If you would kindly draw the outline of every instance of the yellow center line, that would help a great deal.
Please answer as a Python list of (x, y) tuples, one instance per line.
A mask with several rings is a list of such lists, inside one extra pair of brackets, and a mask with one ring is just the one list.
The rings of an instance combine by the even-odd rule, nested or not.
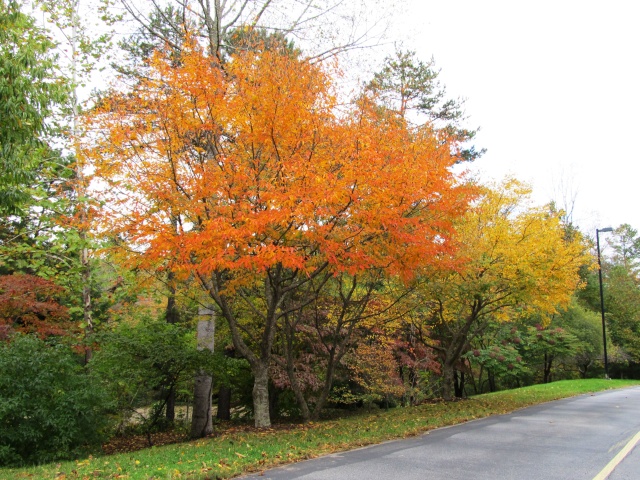
[(609, 463), (605, 467), (605, 468), (594, 477), (593, 480), (605, 480), (622, 461), (633, 449), (640, 441), (640, 430)]

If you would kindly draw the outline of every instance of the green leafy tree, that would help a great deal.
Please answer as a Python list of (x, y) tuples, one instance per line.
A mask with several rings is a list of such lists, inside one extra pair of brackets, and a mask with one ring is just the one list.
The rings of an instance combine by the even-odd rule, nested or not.
[(515, 323), (503, 324), (490, 324), (486, 332), (472, 343), (472, 349), (465, 356), (471, 364), (476, 394), (487, 390), (484, 387), (487, 382), (490, 391), (520, 386), (532, 383), (538, 378), (544, 380), (581, 377), (586, 379), (602, 357), (602, 343), (600, 319), (599, 315), (579, 305), (574, 297), (566, 307), (558, 309), (558, 313), (553, 316), (548, 327), (544, 328), (539, 324), (540, 317), (524, 318)]
[(414, 51), (396, 50), (395, 54), (386, 57), (381, 71), (377, 72), (367, 86), (367, 90), (384, 107), (395, 112), (403, 119), (421, 123), (428, 122), (436, 129), (440, 129), (455, 137), (465, 148), (461, 149), (461, 157), (465, 160), (474, 160), (483, 154), (484, 150), (479, 151), (467, 144), (476, 136), (477, 130), (470, 130), (462, 126), (465, 119), (463, 100), (447, 98), (446, 91), (438, 79), (440, 71), (436, 69), (434, 59), (424, 62), (418, 58)]
[(633, 228), (628, 224), (623, 224), (615, 229), (612, 238), (608, 239), (608, 244), (613, 248), (614, 252), (611, 262), (616, 265), (619, 265), (629, 272), (636, 272), (640, 263), (640, 238), (637, 230)]
[(104, 38), (92, 41), (78, 18), (77, 10), (79, 2), (74, 0), (54, 2), (46, 0), (36, 1), (33, 7), (42, 9), (43, 26), (21, 10), (21, 3), (1, 1), (2, 28), (0, 34), (0, 97), (0, 139), (2, 145), (0, 183), (0, 208), (5, 214), (0, 216), (0, 274), (24, 273), (53, 281), (65, 289), (65, 294), (60, 300), (70, 308), (72, 318), (78, 322), (91, 323), (91, 293), (100, 291), (95, 280), (86, 274), (90, 270), (85, 229), (74, 222), (85, 200), (84, 190), (80, 187), (82, 173), (73, 154), (76, 135), (75, 121), (78, 111), (77, 87), (85, 83), (104, 45)]
[(175, 6), (170, 4), (160, 8), (156, 8), (150, 12), (145, 24), (138, 27), (134, 33), (117, 44), (124, 54), (124, 61), (114, 62), (112, 66), (120, 74), (132, 77), (141, 77), (148, 68), (147, 62), (155, 52), (169, 48), (171, 57), (175, 64), (179, 65), (182, 51), (188, 32), (196, 27), (189, 24), (184, 23), (186, 16), (186, 4)]
[(545, 384), (551, 382), (553, 378), (554, 368), (557, 364), (559, 360), (568, 358), (577, 353), (580, 347), (578, 338), (571, 333), (560, 327), (544, 327), (540, 324), (528, 328), (525, 338), (525, 350), (527, 353), (527, 361), (533, 366), (537, 365), (541, 366), (542, 380)]
[(67, 222), (73, 215), (74, 182), (75, 173), (72, 167), (72, 160), (56, 147), (65, 144), (62, 118), (73, 96), (73, 82), (59, 70), (60, 58), (51, 34), (38, 26), (33, 18), (22, 11), (19, 2), (1, 0), (0, 5), (0, 144), (0, 274), (8, 275), (18, 273), (32, 275), (52, 281), (66, 290), (59, 300), (71, 308), (74, 320), (73, 307), (82, 304), (74, 293), (90, 283), (78, 281), (81, 267), (78, 259), (81, 243), (78, 233)]
[(94, 328), (92, 289), (92, 274), (96, 263), (91, 260), (92, 239), (90, 234), (91, 220), (88, 199), (88, 184), (86, 178), (87, 167), (82, 156), (78, 154), (77, 147), (81, 133), (78, 122), (79, 115), (81, 111), (80, 87), (87, 86), (96, 70), (99, 63), (110, 48), (113, 32), (110, 28), (122, 15), (111, 15), (112, 0), (34, 0), (34, 6), (40, 10), (48, 35), (59, 40), (57, 47), (58, 59), (56, 66), (58, 74), (70, 88), (68, 98), (63, 110), (64, 116), (59, 125), (64, 133), (62, 145), (71, 175), (70, 181), (67, 182), (66, 211), (63, 215), (67, 221), (64, 227), (73, 239), (74, 249), (68, 254), (75, 254), (74, 264), (78, 264), (76, 273), (80, 278), (75, 283), (75, 290), (81, 298), (77, 299), (81, 309), (86, 340), (85, 361), (90, 359), (92, 352), (89, 338)]
[(569, 366), (573, 365), (578, 371), (582, 378), (587, 378), (590, 371), (602, 360), (602, 335), (601, 318), (597, 313), (580, 306), (575, 298), (574, 298), (567, 308), (561, 310), (559, 315), (552, 320), (552, 324), (562, 328), (577, 338), (576, 349), (568, 360)]
[(633, 362), (640, 363), (640, 281), (637, 276), (622, 265), (614, 265), (607, 268), (606, 275), (605, 300), (605, 306), (607, 314), (607, 326), (612, 342), (621, 347), (631, 358)]
[(0, 466), (48, 462), (80, 455), (88, 446), (99, 445), (108, 433), (109, 419), (107, 413), (112, 406), (110, 398), (99, 381), (82, 367), (76, 354), (64, 345), (51, 345), (31, 336), (18, 334), (9, 341), (0, 342), (0, 442)]
[[(628, 371), (629, 364), (640, 363), (640, 281), (638, 267), (640, 260), (640, 238), (637, 231), (626, 223), (616, 228), (607, 241), (613, 252), (605, 251), (602, 257), (602, 270), (604, 286), (604, 301), (608, 339), (609, 360), (615, 363), (619, 360), (617, 368)], [(597, 271), (584, 270), (583, 277), (586, 281), (586, 288), (577, 294), (581, 304), (600, 315), (600, 295)], [(614, 350), (621, 353), (614, 357)]]
[(57, 108), (67, 100), (69, 91), (68, 85), (57, 73), (55, 68), (56, 58), (53, 52), (54, 44), (43, 30), (36, 27), (33, 18), (22, 12), (18, 2), (10, 0), (0, 0), (0, 119), (0, 216), (22, 212), (24, 204), (30, 197), (29, 189), (43, 179), (38, 177), (43, 165), (59, 158), (48, 142), (53, 132), (51, 119)]
[[(167, 404), (173, 393), (190, 391), (190, 385), (197, 369), (204, 368), (210, 371), (214, 368), (212, 358), (204, 351), (197, 351), (195, 343), (195, 338), (187, 326), (154, 321), (143, 321), (134, 326), (122, 324), (113, 331), (99, 335), (101, 348), (96, 353), (90, 364), (91, 369), (105, 381), (117, 402), (118, 417), (121, 425), (126, 425), (131, 419), (140, 422), (151, 444), (151, 432), (165, 425), (163, 419)], [(153, 404), (154, 407), (147, 413), (140, 408)]]
[[(488, 390), (493, 392), (503, 388), (508, 388), (520, 385), (522, 381), (529, 373), (529, 369), (523, 360), (521, 351), (522, 341), (522, 334), (516, 324), (508, 324), (492, 323), (486, 332), (472, 343), (472, 349), (464, 355), (472, 368), (472, 376), (477, 369), (477, 379), (472, 377), (476, 394), (486, 391), (485, 384), (489, 385)], [(483, 378), (486, 373), (486, 380)]]
[(605, 295), (605, 306), (607, 314), (607, 324), (613, 343), (621, 347), (629, 356), (633, 363), (640, 363), (640, 273), (639, 269), (640, 261), (640, 238), (637, 231), (628, 224), (624, 224), (615, 229), (613, 236), (608, 241), (615, 253), (603, 268), (606, 282)]

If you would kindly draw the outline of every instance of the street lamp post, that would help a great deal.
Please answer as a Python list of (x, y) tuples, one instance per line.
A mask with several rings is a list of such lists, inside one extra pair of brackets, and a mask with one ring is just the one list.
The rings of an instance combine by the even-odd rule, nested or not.
[(596, 237), (597, 249), (598, 265), (599, 281), (600, 297), (602, 324), (603, 346), (604, 358), (605, 378), (609, 380), (608, 367), (607, 346), (606, 335), (606, 331), (605, 314), (604, 303), (603, 288), (602, 273), (600, 252), (599, 233), (610, 232), (614, 230), (610, 227), (600, 229), (596, 229)]

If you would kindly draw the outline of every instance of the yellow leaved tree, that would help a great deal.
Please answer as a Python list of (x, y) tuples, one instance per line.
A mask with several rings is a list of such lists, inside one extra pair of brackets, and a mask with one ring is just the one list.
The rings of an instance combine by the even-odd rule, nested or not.
[(456, 254), (460, 265), (454, 270), (426, 275), (417, 292), (417, 300), (421, 305), (412, 318), (425, 344), (435, 349), (441, 358), (443, 382), (443, 398), (451, 399), (456, 365), (469, 348), (470, 341), (483, 332), (491, 322), (500, 322), (535, 313), (547, 319), (570, 301), (572, 293), (580, 286), (579, 268), (591, 261), (585, 242), (577, 232), (571, 233), (561, 221), (560, 214), (547, 206), (533, 208), (530, 204), (530, 188), (510, 178), (494, 188), (485, 187), (474, 206), (457, 226), (457, 237), (460, 247)]

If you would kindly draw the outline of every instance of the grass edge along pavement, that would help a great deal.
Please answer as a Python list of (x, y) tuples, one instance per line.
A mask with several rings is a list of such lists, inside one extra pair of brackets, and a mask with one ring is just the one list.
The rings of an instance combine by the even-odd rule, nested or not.
[(275, 466), (390, 440), (418, 435), (433, 429), (498, 414), (502, 414), (526, 407), (550, 401), (599, 391), (640, 385), (640, 381), (605, 380), (591, 379), (562, 381), (481, 395), (457, 402), (424, 404), (416, 407), (396, 408), (388, 410), (369, 410), (342, 418), (303, 425), (293, 425), (284, 429), (225, 431), (216, 436), (200, 440), (151, 448), (139, 451), (18, 469), (0, 469), (0, 479), (41, 478), (50, 479), (120, 478), (124, 479), (229, 478), (244, 473), (266, 470)]

